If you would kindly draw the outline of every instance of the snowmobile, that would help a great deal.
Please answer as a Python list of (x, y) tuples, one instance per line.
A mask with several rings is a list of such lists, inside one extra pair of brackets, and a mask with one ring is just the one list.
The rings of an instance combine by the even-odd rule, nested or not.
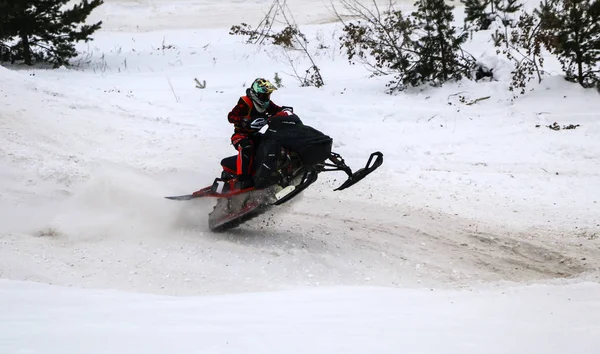
[(181, 201), (204, 197), (218, 198), (215, 207), (209, 215), (209, 227), (212, 231), (219, 232), (236, 227), (276, 206), (286, 203), (298, 195), (317, 180), (319, 174), (324, 172), (341, 171), (347, 173), (347, 180), (334, 190), (343, 190), (357, 183), (383, 164), (383, 154), (379, 151), (371, 153), (366, 165), (355, 172), (348, 166), (340, 155), (332, 151), (332, 138), (313, 128), (304, 124), (291, 107), (284, 107), (283, 111), (269, 118), (266, 128), (261, 129), (261, 141), (255, 153), (253, 173), (254, 186), (240, 190), (235, 174), (237, 155), (227, 157), (221, 160), (222, 173), (220, 177), (215, 178), (213, 184), (187, 195), (165, 197), (168, 199)]

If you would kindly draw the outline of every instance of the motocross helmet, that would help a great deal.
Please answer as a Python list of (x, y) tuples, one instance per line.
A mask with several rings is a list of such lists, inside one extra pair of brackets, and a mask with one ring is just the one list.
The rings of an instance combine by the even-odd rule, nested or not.
[(257, 110), (262, 113), (267, 109), (270, 103), (270, 96), (273, 91), (277, 89), (272, 83), (267, 80), (263, 78), (257, 78), (252, 84), (248, 91), (249, 96), (253, 102)]

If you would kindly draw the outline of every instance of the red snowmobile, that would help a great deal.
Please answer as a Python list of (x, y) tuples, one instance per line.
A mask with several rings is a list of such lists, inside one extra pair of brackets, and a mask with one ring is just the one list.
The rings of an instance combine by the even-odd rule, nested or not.
[(212, 185), (188, 195), (165, 197), (172, 200), (189, 200), (201, 197), (218, 197), (217, 203), (209, 216), (209, 228), (213, 231), (223, 231), (238, 226), (244, 222), (292, 199), (317, 180), (318, 175), (323, 172), (342, 171), (348, 175), (347, 180), (334, 190), (342, 190), (354, 185), (383, 164), (383, 156), (382, 152), (372, 152), (365, 167), (353, 172), (340, 155), (332, 151), (332, 139), (318, 130), (303, 124), (291, 107), (286, 107), (287, 114), (278, 114), (269, 119), (266, 130), (263, 134), (255, 155), (253, 179), (255, 183), (253, 187), (242, 189), (236, 188), (237, 182), (235, 175), (237, 155), (225, 158), (220, 162), (223, 169), (221, 177), (215, 179)]

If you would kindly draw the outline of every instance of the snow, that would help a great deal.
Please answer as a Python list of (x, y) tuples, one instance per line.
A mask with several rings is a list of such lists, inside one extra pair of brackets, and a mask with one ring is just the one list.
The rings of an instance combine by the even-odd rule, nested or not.
[[(244, 23), (256, 25), (258, 20), (262, 19), (272, 6), (273, 0), (232, 0), (220, 1), (216, 3), (212, 0), (105, 0), (105, 5), (99, 8), (88, 17), (90, 22), (103, 21), (103, 29), (109, 31), (129, 31), (142, 32), (171, 29), (225, 28), (229, 29), (233, 25)], [(292, 12), (295, 20), (300, 24), (316, 24), (332, 22), (336, 20), (332, 4), (343, 15), (348, 14), (338, 1), (320, 0), (306, 0), (302, 1), (285, 1), (286, 7)], [(390, 0), (371, 0), (367, 3), (376, 3), (380, 6), (386, 6)], [(412, 3), (409, 1), (401, 0), (397, 3)]]
[(373, 351), (380, 353), (482, 353), (562, 353), (567, 352), (596, 353), (600, 347), (597, 338), (600, 331), (600, 309), (597, 294), (600, 289), (597, 283), (586, 283), (557, 287), (548, 285), (467, 292), (370, 288), (326, 288), (314, 290), (300, 289), (288, 292), (262, 293), (208, 297), (171, 298), (162, 296), (131, 294), (113, 291), (84, 291), (37, 284), (1, 281), (0, 324), (0, 350), (4, 353), (109, 353), (113, 352), (142, 353), (237, 353), (241, 352), (262, 353), (329, 353), (333, 352), (358, 353)]
[[(106, 22), (90, 43), (81, 44), (77, 67), (56, 69), (0, 67), (0, 323), (0, 353), (157, 352), (361, 352), (532, 353), (599, 353), (600, 270), (600, 100), (597, 92), (563, 81), (556, 61), (546, 60), (548, 71), (556, 73), (516, 100), (507, 89), (511, 71), (505, 60), (495, 56), (485, 35), (476, 36), (468, 49), (496, 72), (498, 81), (449, 83), (439, 88), (419, 87), (394, 95), (385, 94), (386, 78), (370, 79), (365, 67), (349, 64), (336, 43), (341, 27), (332, 20), (329, 1), (287, 1), (314, 48), (326, 84), (323, 88), (300, 87), (278, 47), (255, 47), (228, 33), (230, 26), (244, 20), (255, 25), (272, 1), (107, 1), (92, 17)], [(233, 131), (225, 116), (255, 77), (273, 78), (277, 72), (285, 85), (273, 95), (274, 102), (292, 106), (305, 123), (333, 136), (335, 149), (353, 169), (361, 168), (372, 151), (383, 151), (384, 165), (351, 189), (334, 192), (344, 175), (323, 176), (296, 201), (224, 234), (210, 233), (206, 219), (214, 201), (172, 202), (162, 196), (188, 193), (210, 184), (219, 171), (219, 159), (235, 152), (228, 140)], [(555, 131), (545, 127), (554, 123), (580, 125), (576, 129)], [(300, 71), (309, 66), (300, 53), (292, 53)], [(195, 89), (194, 77), (207, 82), (206, 89)], [(468, 106), (460, 101), (460, 95), (468, 102), (486, 96), (490, 98)]]

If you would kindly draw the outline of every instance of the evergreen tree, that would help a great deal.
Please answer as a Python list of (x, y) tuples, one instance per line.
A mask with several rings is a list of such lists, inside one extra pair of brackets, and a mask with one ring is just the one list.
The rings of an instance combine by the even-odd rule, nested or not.
[(495, 6), (496, 12), (501, 14), (501, 17), (504, 25), (506, 26), (510, 25), (513, 21), (508, 20), (508, 15), (515, 13), (522, 8), (523, 4), (519, 3), (519, 0), (493, 0)]
[(460, 0), (465, 6), (465, 24), (472, 23), (476, 25), (476, 30), (488, 30), (494, 21), (499, 17), (505, 26), (512, 25), (508, 15), (516, 12), (523, 6), (517, 2), (520, 0)]
[(11, 56), (10, 49), (7, 43), (11, 38), (13, 32), (15, 31), (9, 28), (9, 24), (14, 23), (13, 18), (14, 9), (16, 5), (16, 1), (4, 0), (0, 0), (0, 62), (5, 61), (11, 61)]
[[(76, 56), (75, 41), (89, 41), (92, 33), (99, 29), (102, 23), (101, 21), (91, 25), (83, 25), (86, 19), (93, 9), (102, 4), (104, 0), (84, 0), (70, 9), (61, 10), (71, 0), (0, 0), (0, 38), (12, 59), (23, 60), (28, 65), (32, 65), (34, 61), (46, 61), (52, 63), (56, 67), (67, 64), (69, 59)], [(16, 44), (10, 45), (6, 43), (10, 40), (16, 40)]]
[(495, 16), (500, 19), (500, 26), (497, 27), (491, 37), (496, 47), (504, 46), (508, 48), (507, 43), (511, 36), (510, 32), (523, 26), (519, 21), (523, 20), (522, 13), (516, 21), (511, 18), (511, 15), (522, 9), (522, 4), (518, 3), (519, 0), (493, 0), (495, 4), (495, 8), (498, 13)]
[(552, 0), (554, 1), (541, 3), (537, 11), (542, 19), (542, 29), (546, 33), (545, 44), (559, 59), (566, 74), (566, 79), (573, 82), (577, 82), (584, 87), (592, 87), (600, 84), (600, 0)]
[(410, 86), (417, 86), (427, 82), (435, 86), (450, 80), (459, 80), (463, 77), (472, 77), (475, 61), (472, 56), (463, 51), (461, 47), (468, 39), (468, 32), (457, 34), (457, 28), (451, 25), (454, 19), (452, 11), (453, 7), (446, 4), (444, 0), (420, 0), (415, 3), (417, 10), (407, 17), (391, 4), (388, 12), (380, 11), (377, 7), (375, 12), (361, 6), (360, 0), (349, 0), (347, 10), (360, 19), (354, 23), (344, 24), (344, 35), (340, 37), (341, 47), (345, 48), (350, 62), (361, 62), (376, 75), (387, 75), (394, 74), (394, 79), (387, 84), (389, 94)]
[(418, 60), (406, 74), (405, 80), (413, 86), (423, 82), (432, 82), (435, 86), (451, 79), (459, 80), (464, 76), (470, 77), (470, 72), (473, 67), (473, 58), (467, 58), (460, 47), (468, 38), (467, 32), (457, 35), (456, 27), (451, 25), (454, 18), (452, 11), (454, 7), (449, 5), (443, 0), (420, 0), (415, 3), (417, 10), (412, 14), (418, 26), (424, 34), (414, 43), (415, 49), (419, 56)]
[(13, 30), (8, 26), (13, 23), (13, 15), (16, 1), (12, 0), (0, 0), (0, 42), (7, 41), (10, 37)]
[[(461, 0), (465, 7), (465, 24), (472, 23), (476, 25), (477, 30), (487, 30), (490, 26), (493, 21), (492, 15), (494, 10), (492, 0)], [(488, 13), (485, 9), (491, 4), (493, 9)]]

